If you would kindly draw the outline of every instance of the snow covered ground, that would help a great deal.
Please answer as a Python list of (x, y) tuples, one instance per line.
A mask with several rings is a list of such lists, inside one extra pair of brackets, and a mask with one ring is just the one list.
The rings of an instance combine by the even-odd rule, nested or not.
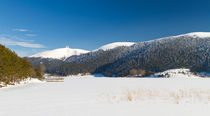
[(56, 82), (34, 83), (25, 84), (20, 86), (5, 88), (0, 89), (0, 116), (71, 116), (141, 116), (139, 115), (148, 116), (209, 116), (210, 112), (210, 79), (206, 78), (111, 78), (86, 76), (78, 77), (66, 77), (64, 82)]
[(32, 84), (37, 83), (43, 83), (46, 81), (40, 81), (39, 79), (33, 78), (28, 78), (24, 80), (23, 80), (18, 83), (19, 82), (13, 83), (15, 85), (6, 85), (6, 87), (4, 83), (0, 83), (0, 86), (3, 88), (0, 88), (0, 89), (11, 88), (15, 87), (24, 86), (26, 84), (30, 84), (34, 83)]
[(178, 69), (170, 69), (163, 72), (157, 73), (151, 76), (155, 77), (159, 77), (174, 78), (199, 78), (202, 76), (200, 75), (204, 75), (208, 76), (208, 75), (204, 73), (202, 74), (197, 75), (192, 73), (191, 71), (190, 73), (190, 69), (182, 68)]

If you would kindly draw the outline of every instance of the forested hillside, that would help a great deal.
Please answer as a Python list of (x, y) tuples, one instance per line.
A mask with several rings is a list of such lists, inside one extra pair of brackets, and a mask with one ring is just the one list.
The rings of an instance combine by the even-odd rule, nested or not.
[(33, 66), (40, 69), (40, 64), (43, 64), (44, 65), (46, 69), (45, 70), (46, 73), (61, 75), (62, 75), (62, 74), (61, 70), (57, 70), (57, 68), (61, 68), (62, 65), (66, 63), (67, 62), (65, 62), (62, 60), (57, 59), (45, 58), (38, 58), (30, 57), (32, 58), (27, 58), (32, 64)]
[(30, 77), (34, 78), (38, 78), (41, 79), (42, 77), (42, 75), (39, 69), (35, 68), (33, 68), (29, 61), (25, 58), (24, 59), (19, 57), (13, 52), (7, 48), (1, 45), (0, 46), (0, 82), (3, 82), (4, 84), (8, 84), (16, 82), (18, 82), (25, 79)]
[(134, 75), (145, 76), (157, 72), (161, 72), (169, 69), (182, 68), (188, 68), (195, 72), (210, 72), (210, 36), (202, 36), (206, 33), (191, 33), (177, 36), (173, 36), (155, 40), (137, 43), (131, 46), (123, 47), (118, 47), (114, 49), (103, 51), (105, 50), (101, 50), (94, 52), (89, 52), (89, 53), (76, 56), (72, 56), (68, 58), (64, 61), (60, 61), (53, 59), (42, 59), (30, 58), (30, 60), (34, 65), (38, 66), (39, 63), (42, 62), (46, 65), (48, 73), (62, 75), (69, 75), (81, 73), (101, 73), (107, 76), (130, 76)]
[(32, 65), (38, 68), (40, 63), (43, 63), (46, 67), (46, 72), (52, 74), (65, 75), (83, 73), (94, 73), (96, 69), (106, 64), (111, 63), (122, 57), (125, 54), (127, 54), (127, 51), (128, 47), (123, 46), (125, 47), (119, 47), (113, 50), (106, 50), (108, 51), (99, 50), (95, 52), (91, 52), (77, 56), (76, 55), (71, 57), (70, 57), (64, 61), (56, 59), (42, 58), (27, 58), (34, 64)]
[(107, 76), (125, 76), (130, 75), (132, 69), (141, 70), (145, 70), (147, 73), (160, 72), (170, 69), (181, 68), (188, 68), (195, 72), (210, 72), (210, 38), (201, 38), (195, 37), (182, 36), (178, 37), (173, 37), (165, 38), (160, 40), (156, 40), (147, 42), (143, 42), (139, 43), (132, 47), (139, 48), (137, 49), (132, 51), (131, 53), (124, 57), (110, 64), (105, 65), (97, 69), (95, 73), (102, 73)]

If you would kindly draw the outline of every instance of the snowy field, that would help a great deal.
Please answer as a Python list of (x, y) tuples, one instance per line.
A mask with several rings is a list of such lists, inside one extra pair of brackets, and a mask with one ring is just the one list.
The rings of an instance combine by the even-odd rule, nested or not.
[(210, 116), (210, 79), (206, 78), (110, 78), (100, 77), (84, 76), (82, 77), (66, 77), (64, 82), (44, 82), (46, 83), (37, 82), (10, 87), (2, 88), (0, 90), (0, 116), (142, 116), (206, 116)]

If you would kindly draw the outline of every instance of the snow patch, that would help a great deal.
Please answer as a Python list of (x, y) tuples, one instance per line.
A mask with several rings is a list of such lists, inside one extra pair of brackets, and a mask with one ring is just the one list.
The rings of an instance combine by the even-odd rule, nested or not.
[(90, 51), (79, 49), (72, 49), (68, 47), (64, 48), (60, 48), (58, 49), (45, 51), (31, 56), (29, 57), (33, 57), (48, 58), (59, 59), (61, 60), (69, 57), (74, 55), (78, 55), (87, 53)]
[(152, 76), (156, 77), (160, 77), (173, 78), (198, 78), (200, 77), (196, 75), (189, 71), (191, 70), (188, 69), (183, 68), (179, 69), (170, 69), (163, 72), (157, 73)]
[(113, 42), (115, 43), (111, 43), (103, 46), (95, 50), (92, 51), (104, 50), (104, 51), (116, 48), (116, 47), (125, 46), (131, 46), (135, 44), (134, 42)]
[[(172, 36), (166, 37), (160, 38), (160, 39), (171, 38), (183, 37), (187, 37), (198, 38), (210, 38), (210, 32), (193, 32), (189, 33), (183, 34)], [(158, 40), (159, 40), (159, 39), (158, 39)]]
[(190, 32), (192, 33), (183, 34), (178, 36), (189, 36), (194, 37), (205, 38), (209, 38), (210, 36), (210, 32)]
[[(201, 39), (210, 38), (210, 32), (190, 32), (192, 33), (188, 33), (179, 35), (172, 36), (164, 37), (157, 39), (143, 42), (143, 43), (147, 42), (145, 43), (151, 43), (156, 41), (160, 41), (161, 43), (162, 40), (169, 39), (175, 39), (181, 37), (185, 37), (200, 38)], [(141, 41), (140, 43), (142, 43)]]
[(38, 79), (34, 78), (29, 78), (25, 79), (19, 82), (20, 83), (16, 82), (11, 85), (7, 85), (5, 86), (2, 82), (0, 85), (4, 88), (8, 88), (21, 86), (26, 84), (39, 83), (43, 83), (46, 81), (42, 81)]

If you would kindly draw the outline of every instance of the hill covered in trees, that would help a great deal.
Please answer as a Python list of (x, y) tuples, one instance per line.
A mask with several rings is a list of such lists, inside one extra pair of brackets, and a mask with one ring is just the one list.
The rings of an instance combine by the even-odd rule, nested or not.
[(46, 73), (55, 74), (64, 76), (69, 75), (73, 75), (81, 73), (93, 73), (99, 68), (104, 65), (111, 63), (119, 59), (125, 55), (128, 54), (129, 50), (128, 52), (129, 47), (123, 46), (121, 46), (114, 49), (106, 50), (100, 50), (93, 52), (89, 52), (89, 53), (76, 56), (72, 56), (66, 59), (65, 61), (57, 59), (43, 58), (28, 58), (31, 63), (32, 61), (33, 66), (37, 67), (38, 68), (40, 63), (43, 63), (46, 67)]
[(103, 51), (105, 50), (94, 51), (96, 52), (91, 52), (77, 56), (72, 56), (68, 58), (64, 61), (59, 61), (52, 59), (48, 59), (46, 63), (46, 59), (36, 59), (30, 60), (34, 64), (39, 64), (41, 61), (45, 64), (49, 73), (63, 75), (68, 75), (82, 73), (101, 73), (107, 76), (123, 76), (136, 75), (145, 76), (157, 72), (161, 72), (169, 69), (182, 68), (188, 68), (195, 72), (210, 72), (210, 33), (190, 33), (188, 34), (168, 37), (150, 41), (142, 42), (137, 43), (131, 46), (124, 47), (122, 46), (114, 49)]
[(21, 58), (17, 56), (15, 52), (13, 52), (4, 46), (2, 45), (0, 45), (0, 80), (1, 84), (2, 82), (6, 85), (11, 83), (18, 82), (27, 78), (29, 78), (29, 77), (42, 79), (43, 75), (38, 68), (33, 68), (29, 61), (25, 58)]
[(133, 69), (140, 70), (144, 70), (149, 74), (155, 72), (161, 72), (169, 69), (182, 68), (188, 68), (195, 72), (210, 72), (210, 38), (203, 38), (187, 36), (179, 36), (175, 37), (170, 37), (162, 39), (152, 41), (144, 42), (139, 43), (131, 47), (135, 48), (137, 49), (133, 49), (132, 52), (110, 64), (104, 65), (97, 69), (95, 73), (101, 73), (107, 76), (125, 76), (130, 75), (131, 70)]

